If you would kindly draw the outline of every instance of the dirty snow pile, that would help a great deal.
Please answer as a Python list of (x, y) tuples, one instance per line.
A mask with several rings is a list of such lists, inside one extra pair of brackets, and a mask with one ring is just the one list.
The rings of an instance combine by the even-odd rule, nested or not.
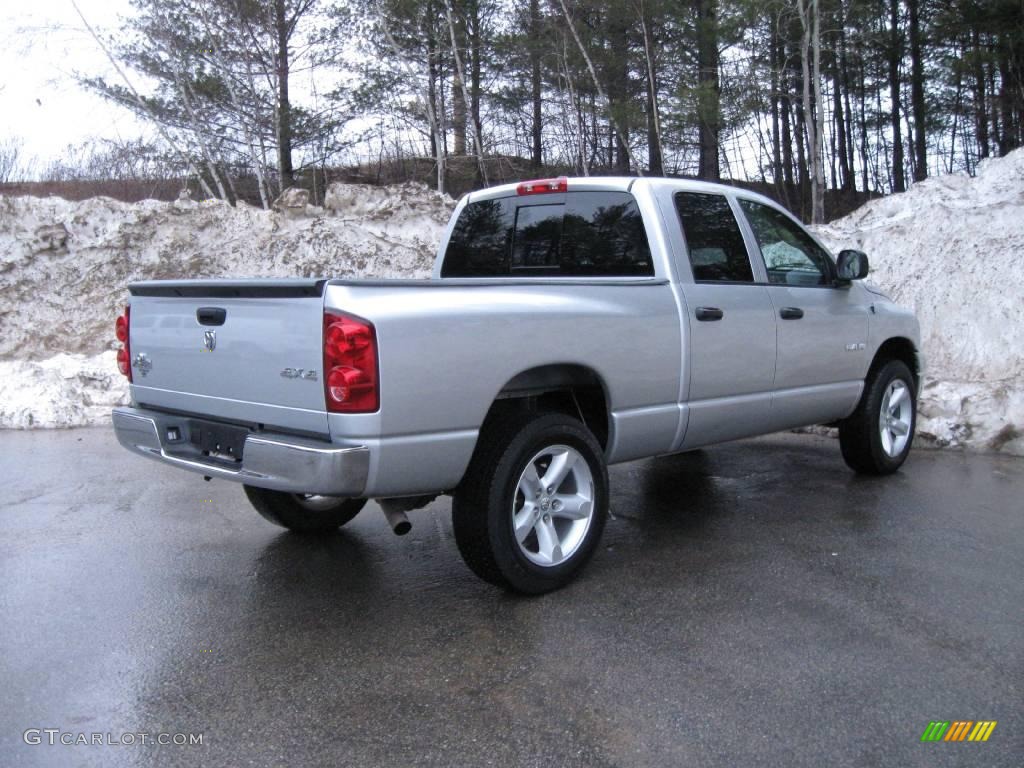
[[(114, 364), (113, 321), (127, 297), (125, 286), (134, 280), (195, 277), (425, 276), (454, 202), (417, 184), (384, 188), (332, 184), (323, 209), (308, 206), (300, 191), (285, 198), (274, 211), (189, 201), (125, 204), (101, 197), (74, 203), (55, 198), (0, 198), (0, 427), (67, 426), (106, 422), (110, 406), (126, 400), (126, 387)], [(1024, 273), (1018, 264), (1024, 251), (1024, 149), (1003, 158), (982, 163), (976, 177), (942, 176), (916, 184), (906, 193), (879, 199), (818, 231), (835, 251), (847, 246), (866, 250), (873, 264), (870, 280), (900, 303), (912, 307), (920, 318), (928, 369), (920, 407), (919, 434), (932, 444), (1024, 454)]]
[(381, 187), (335, 184), (329, 188), (323, 208), (308, 205), (305, 192), (291, 189), (271, 212), (245, 205), (193, 201), (124, 203), (103, 197), (73, 203), (59, 198), (0, 197), (0, 428), (73, 426), (106, 422), (111, 406), (127, 402), (127, 386), (115, 367), (113, 322), (127, 300), (126, 284), (138, 280), (214, 277), (426, 277), (455, 201), (415, 184)]
[(848, 246), (867, 252), (871, 265), (869, 280), (899, 303), (914, 309), (920, 321), (927, 371), (919, 411), (918, 434), (939, 446), (959, 446), (1024, 455), (1024, 268), (1024, 149), (1002, 158), (982, 162), (974, 179), (964, 175), (939, 176), (914, 185), (908, 192), (874, 200), (846, 217), (817, 230), (834, 252)]

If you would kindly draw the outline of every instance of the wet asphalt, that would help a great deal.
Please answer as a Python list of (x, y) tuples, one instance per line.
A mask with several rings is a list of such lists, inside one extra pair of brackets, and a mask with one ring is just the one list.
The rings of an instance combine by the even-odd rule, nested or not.
[[(1024, 460), (918, 450), (898, 475), (883, 480), (858, 479), (844, 468), (835, 442), (816, 436), (781, 435), (612, 468), (613, 509), (602, 547), (579, 581), (560, 592), (531, 600), (508, 595), (474, 578), (458, 559), (445, 498), (412, 515), (413, 533), (397, 539), (373, 504), (339, 534), (315, 540), (277, 530), (250, 509), (240, 488), (160, 466), (122, 451), (107, 429), (0, 433), (0, 760), (2, 766), (889, 766), (1018, 766), (1024, 763)], [(929, 720), (998, 720), (987, 743), (920, 743)], [(201, 746), (153, 745), (158, 733), (203, 735)], [(120, 742), (135, 734), (135, 744), (61, 745), (61, 733)], [(25, 744), (27, 729), (40, 729), (39, 744)], [(51, 746), (43, 729), (59, 729)]]

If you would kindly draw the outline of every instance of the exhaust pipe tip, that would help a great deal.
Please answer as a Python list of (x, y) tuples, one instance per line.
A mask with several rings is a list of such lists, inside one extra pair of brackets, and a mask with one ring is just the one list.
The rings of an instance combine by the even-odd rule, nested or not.
[(404, 511), (399, 508), (388, 500), (381, 499), (379, 503), (383, 513), (394, 533), (399, 536), (406, 535), (411, 529), (411, 523)]

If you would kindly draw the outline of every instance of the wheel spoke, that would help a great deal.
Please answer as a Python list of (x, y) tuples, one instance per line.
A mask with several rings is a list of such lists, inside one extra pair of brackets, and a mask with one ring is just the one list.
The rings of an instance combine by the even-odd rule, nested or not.
[(894, 420), (889, 427), (894, 436), (906, 436), (909, 432), (909, 424), (902, 420)]
[(568, 474), (574, 466), (578, 456), (574, 451), (562, 450), (552, 454), (551, 461), (545, 473), (540, 482), (545, 489), (550, 488), (554, 492), (558, 490)]
[(590, 515), (592, 503), (591, 497), (577, 492), (576, 494), (559, 494), (555, 495), (554, 499), (558, 504), (552, 507), (551, 515), (555, 517), (565, 518), (573, 520), (585, 519)]
[(521, 545), (533, 528), (536, 522), (534, 517), (535, 505), (533, 501), (528, 499), (521, 510), (514, 516), (514, 531), (517, 540)]
[(552, 522), (541, 517), (537, 522), (535, 527), (538, 543), (538, 553), (551, 564), (555, 564), (561, 560), (562, 556), (559, 538)]
[(888, 408), (891, 413), (899, 409), (907, 398), (908, 392), (907, 388), (901, 384), (894, 387), (888, 400)]
[(538, 475), (535, 465), (531, 462), (527, 467), (520, 479), (518, 487), (528, 501), (532, 501), (542, 493), (541, 481)]
[(882, 447), (886, 454), (892, 455), (893, 451), (893, 440), (892, 435), (887, 426), (881, 430), (881, 435)]

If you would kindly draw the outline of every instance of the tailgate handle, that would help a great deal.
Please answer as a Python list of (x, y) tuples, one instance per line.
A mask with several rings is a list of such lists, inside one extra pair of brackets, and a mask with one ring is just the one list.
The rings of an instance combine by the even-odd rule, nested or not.
[(226, 309), (215, 307), (202, 307), (196, 310), (196, 318), (200, 325), (209, 326), (219, 326), (224, 324), (226, 317)]

